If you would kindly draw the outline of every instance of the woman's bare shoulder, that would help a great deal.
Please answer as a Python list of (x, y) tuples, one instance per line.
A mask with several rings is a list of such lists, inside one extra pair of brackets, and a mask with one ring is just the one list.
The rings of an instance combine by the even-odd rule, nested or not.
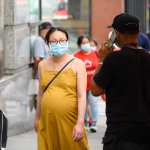
[(38, 65), (39, 68), (41, 69), (46, 67), (48, 62), (48, 60), (46, 59), (44, 59), (40, 61)]
[(40, 67), (41, 67), (45, 64), (45, 60), (41, 60), (38, 65)]
[(85, 66), (85, 65), (83, 61), (78, 58), (74, 57), (73, 66), (72, 64), (73, 69), (77, 72), (79, 70), (86, 67)]
[(80, 59), (75, 57), (75, 59), (74, 63), (77, 65), (84, 65), (84, 62)]

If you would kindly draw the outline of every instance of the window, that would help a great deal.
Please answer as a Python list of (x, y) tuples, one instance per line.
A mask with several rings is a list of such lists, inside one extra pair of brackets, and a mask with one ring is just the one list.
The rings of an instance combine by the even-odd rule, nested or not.
[(40, 14), (39, 7), (39, 0), (28, 0), (29, 2), (30, 10), (29, 8), (30, 22), (38, 22), (39, 20), (39, 12)]
[(70, 43), (71, 48), (73, 51), (77, 49), (76, 43), (77, 39), (78, 36), (82, 34), (87, 35), (89, 35), (89, 30), (90, 26), (89, 22), (90, 12), (89, 7), (90, 9), (90, 0), (54, 0), (42, 0), (42, 20), (48, 21), (49, 20), (56, 26), (64, 27), (69, 33), (70, 35)]
[(148, 32), (150, 29), (149, 30), (150, 26), (149, 28), (150, 24), (150, 0), (138, 0), (140, 1), (134, 0), (125, 0), (125, 8), (126, 12), (127, 12), (138, 17), (139, 17), (141, 25), (141, 28), (143, 32)]
[(38, 22), (39, 20), (39, 0), (14, 0), (14, 20), (16, 24), (19, 24), (31, 22)]

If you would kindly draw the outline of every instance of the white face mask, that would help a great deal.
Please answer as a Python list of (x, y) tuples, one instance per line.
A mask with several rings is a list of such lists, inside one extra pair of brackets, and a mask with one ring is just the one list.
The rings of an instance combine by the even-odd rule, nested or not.
[(91, 49), (92, 51), (96, 51), (97, 49), (95, 46), (91, 46)]

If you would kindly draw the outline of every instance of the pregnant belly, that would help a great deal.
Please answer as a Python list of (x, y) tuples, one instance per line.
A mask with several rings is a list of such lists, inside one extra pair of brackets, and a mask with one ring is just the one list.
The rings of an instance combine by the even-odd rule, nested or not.
[(48, 113), (54, 114), (61, 115), (67, 114), (73, 112), (73, 113), (77, 113), (77, 99), (72, 95), (56, 95), (46, 96), (47, 95), (43, 96), (42, 101), (42, 110), (47, 112)]

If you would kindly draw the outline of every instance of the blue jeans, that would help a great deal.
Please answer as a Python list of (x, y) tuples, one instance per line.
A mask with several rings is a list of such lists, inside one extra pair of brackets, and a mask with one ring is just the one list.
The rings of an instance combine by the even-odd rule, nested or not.
[[(90, 110), (92, 115), (92, 122), (97, 122), (98, 110), (98, 102), (100, 99), (99, 95), (98, 97), (93, 96), (91, 92), (92, 91), (87, 91), (87, 96), (86, 94), (87, 98), (87, 107), (89, 105), (90, 106)], [(85, 118), (86, 121), (88, 119), (88, 115), (86, 111)]]

